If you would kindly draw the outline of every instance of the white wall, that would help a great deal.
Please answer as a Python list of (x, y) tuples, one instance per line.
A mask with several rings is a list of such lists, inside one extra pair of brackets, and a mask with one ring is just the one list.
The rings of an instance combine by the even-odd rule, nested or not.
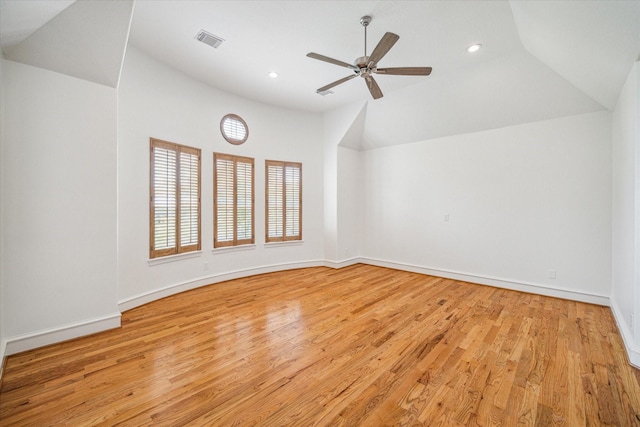
[[(345, 238), (339, 235), (339, 224), (342, 231), (349, 232), (346, 228), (348, 223), (358, 222), (359, 218), (356, 211), (347, 212), (348, 207), (357, 208), (358, 203), (347, 203), (346, 207), (344, 202), (350, 193), (359, 191), (359, 184), (352, 182), (342, 182), (349, 177), (349, 163), (346, 159), (347, 153), (342, 147), (345, 142), (345, 138), (352, 139), (351, 145), (356, 145), (361, 138), (362, 131), (352, 131), (355, 122), (363, 121), (362, 114), (367, 105), (360, 102), (356, 102), (328, 112), (323, 114), (324, 176), (324, 223), (325, 259), (331, 262), (338, 262), (346, 260), (359, 253), (356, 248), (358, 244), (357, 239), (349, 238), (351, 249), (350, 255), (345, 256), (345, 246), (339, 241)], [(347, 190), (339, 188), (347, 184)]]
[[(615, 317), (630, 337), (629, 314), (636, 313), (636, 331), (640, 304), (638, 252), (633, 249), (640, 241), (638, 207), (640, 196), (638, 157), (638, 65), (631, 74), (612, 119), (610, 113), (595, 113), (360, 152), (337, 146), (363, 107), (355, 104), (323, 116), (274, 108), (208, 87), (130, 48), (117, 95), (115, 90), (59, 74), (3, 60), (0, 74), (3, 84), (0, 105), (5, 105), (0, 142), (0, 255), (0, 343), (8, 342), (7, 353), (103, 329), (119, 323), (118, 301), (122, 310), (180, 291), (234, 277), (273, 270), (344, 261), (355, 256), (367, 262), (604, 304), (610, 295), (619, 312)], [(203, 153), (202, 207), (203, 251), (168, 262), (148, 261), (149, 136), (201, 148)], [(256, 159), (256, 247), (241, 251), (212, 251), (212, 155), (213, 151), (250, 156)], [(264, 159), (299, 161), (303, 163), (304, 244), (264, 245)], [(227, 144), (219, 134), (219, 119), (230, 111), (242, 115), (250, 125), (249, 141), (240, 147)], [(556, 279), (549, 278), (549, 270), (556, 271)]]
[[(365, 152), (363, 170), (365, 200), (364, 209), (365, 233), (362, 240), (362, 256), (383, 265), (397, 266), (473, 281), (606, 304), (611, 282), (611, 140), (610, 113), (588, 114), (378, 149)], [(556, 271), (556, 279), (550, 279), (549, 270)]]
[(361, 219), (362, 193), (363, 187), (361, 165), (361, 152), (346, 148), (338, 147), (337, 153), (338, 157), (337, 162), (337, 244), (338, 260), (348, 260), (360, 254), (360, 235), (363, 224)]
[(3, 70), (3, 87), (5, 106), (2, 146), (1, 182), (2, 186), (2, 303), (4, 336), (8, 341), (7, 353), (74, 337), (120, 324), (116, 296), (116, 109), (117, 95), (114, 89), (44, 70), (5, 60)]
[[(640, 67), (637, 62), (632, 69), (622, 90), (613, 114), (612, 125), (613, 154), (612, 241), (612, 280), (611, 305), (632, 361), (635, 365), (640, 366), (639, 330), (640, 296), (638, 289), (640, 285), (640, 253), (637, 249), (640, 242), (640, 165), (640, 120), (638, 115), (640, 111), (640, 89), (638, 85), (640, 78)], [(634, 322), (630, 320), (634, 315)]]
[[(280, 109), (246, 100), (210, 87), (165, 66), (131, 46), (127, 52), (119, 90), (118, 117), (118, 293), (121, 309), (126, 309), (169, 294), (233, 277), (277, 269), (319, 265), (324, 261), (323, 230), (323, 160), (322, 119), (320, 115)], [(199, 148), (202, 152), (202, 252), (166, 263), (149, 262), (149, 137), (162, 139)], [(213, 151), (255, 158), (256, 244), (253, 249), (238, 251), (213, 251)], [(303, 244), (264, 245), (264, 163), (265, 159), (303, 162)], [(249, 140), (239, 147), (229, 144), (220, 135), (219, 122), (226, 113), (237, 113), (247, 121), (249, 128)]]
[[(2, 377), (6, 345), (6, 335), (4, 331), (4, 319), (5, 315), (4, 300), (4, 261), (3, 250), (4, 244), (3, 242), (4, 238), (3, 215), (0, 214), (0, 378)], [(0, 86), (3, 90), (0, 90), (0, 165), (3, 165), (3, 158), (5, 134), (5, 105), (4, 74), (5, 61), (0, 54)], [(4, 212), (3, 193), (4, 193), (3, 174), (0, 172), (0, 212)]]

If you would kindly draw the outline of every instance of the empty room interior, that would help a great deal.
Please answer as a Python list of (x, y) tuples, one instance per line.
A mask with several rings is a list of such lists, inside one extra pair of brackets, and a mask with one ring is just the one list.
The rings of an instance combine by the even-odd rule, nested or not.
[(342, 1), (0, 0), (0, 360), (0, 425), (392, 425), (457, 426), (640, 425), (640, 1)]

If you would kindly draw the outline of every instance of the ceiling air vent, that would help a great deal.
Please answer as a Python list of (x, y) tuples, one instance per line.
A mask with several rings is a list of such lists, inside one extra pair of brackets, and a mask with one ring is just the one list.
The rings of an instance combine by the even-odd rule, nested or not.
[(203, 30), (202, 30), (196, 35), (196, 39), (214, 48), (218, 48), (220, 45), (224, 40), (224, 39), (209, 33)]
[(316, 91), (316, 93), (322, 96), (326, 96), (329, 95), (334, 94), (334, 92), (330, 90), (326, 89), (328, 90), (320, 91)]

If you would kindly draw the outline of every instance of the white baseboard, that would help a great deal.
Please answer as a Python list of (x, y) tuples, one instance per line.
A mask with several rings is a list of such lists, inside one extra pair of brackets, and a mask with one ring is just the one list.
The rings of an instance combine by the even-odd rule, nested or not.
[(6, 342), (5, 351), (4, 355), (7, 356), (28, 350), (76, 338), (111, 329), (120, 327), (121, 316), (120, 312), (76, 323), (13, 337), (7, 337)]
[(252, 268), (207, 276), (158, 289), (121, 300), (118, 304), (120, 312), (94, 319), (14, 337), (10, 337), (0, 342), (0, 362), (7, 356), (31, 349), (119, 327), (122, 312), (159, 299), (203, 286), (234, 279), (266, 273), (311, 267), (323, 266), (338, 269), (360, 263), (458, 280), (560, 298), (602, 305), (611, 307), (623, 339), (631, 364), (640, 368), (640, 348), (634, 346), (631, 332), (623, 321), (618, 307), (611, 303), (609, 296), (570, 289), (555, 288), (542, 285), (471, 274), (364, 257), (356, 257), (339, 261), (321, 260), (286, 263)]
[(359, 257), (359, 262), (372, 265), (407, 271), (485, 285), (531, 293), (589, 303), (606, 306), (609, 306), (609, 296), (577, 290), (552, 287), (538, 284), (519, 282), (511, 280), (446, 270), (442, 269), (423, 267), (409, 264), (363, 257)]
[(640, 368), (640, 347), (635, 345), (633, 335), (626, 322), (619, 308), (613, 299), (608, 296), (576, 290), (548, 287), (543, 285), (519, 282), (502, 279), (449, 271), (440, 269), (428, 268), (408, 264), (361, 257), (358, 262), (367, 264), (447, 278), (526, 292), (605, 306), (610, 307), (623, 340), (629, 363), (636, 368)]
[(620, 331), (630, 364), (640, 369), (640, 347), (636, 346), (634, 342), (633, 334), (628, 325), (624, 320), (624, 317), (619, 307), (614, 298), (611, 298), (611, 302), (610, 307), (619, 330)]
[(3, 377), (3, 371), (5, 366), (6, 358), (6, 341), (7, 340), (4, 339), (0, 340), (0, 384)]
[(361, 259), (357, 257), (353, 257), (355, 258), (350, 258), (345, 260), (337, 261), (325, 260), (324, 262), (324, 266), (337, 269), (350, 266), (355, 264), (362, 263)]
[(243, 270), (239, 270), (206, 276), (151, 291), (121, 300), (118, 303), (119, 310), (123, 312), (159, 299), (203, 286), (217, 283), (229, 280), (267, 273), (303, 268), (323, 266), (329, 266), (325, 260), (318, 260), (316, 261), (309, 261), (279, 264), (259, 267), (255, 267)]

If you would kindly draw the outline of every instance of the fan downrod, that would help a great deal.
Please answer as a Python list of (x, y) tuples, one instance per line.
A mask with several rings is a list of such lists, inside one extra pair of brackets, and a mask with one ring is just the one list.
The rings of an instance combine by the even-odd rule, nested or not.
[(366, 16), (361, 17), (360, 22), (361, 24), (364, 28), (364, 56), (367, 56), (367, 27), (370, 23), (372, 19), (371, 16), (366, 15)]
[(360, 18), (360, 22), (364, 29), (364, 54), (360, 57), (352, 64), (312, 52), (306, 55), (311, 58), (347, 68), (353, 71), (353, 74), (338, 80), (320, 88), (316, 92), (321, 94), (326, 91), (359, 76), (365, 80), (368, 89), (374, 99), (378, 99), (383, 96), (382, 92), (375, 80), (373, 74), (399, 75), (418, 76), (429, 76), (432, 70), (431, 67), (410, 67), (378, 68), (377, 64), (387, 53), (399, 39), (398, 35), (390, 32), (386, 32), (376, 46), (370, 55), (367, 52), (367, 28), (372, 19), (368, 14)]

